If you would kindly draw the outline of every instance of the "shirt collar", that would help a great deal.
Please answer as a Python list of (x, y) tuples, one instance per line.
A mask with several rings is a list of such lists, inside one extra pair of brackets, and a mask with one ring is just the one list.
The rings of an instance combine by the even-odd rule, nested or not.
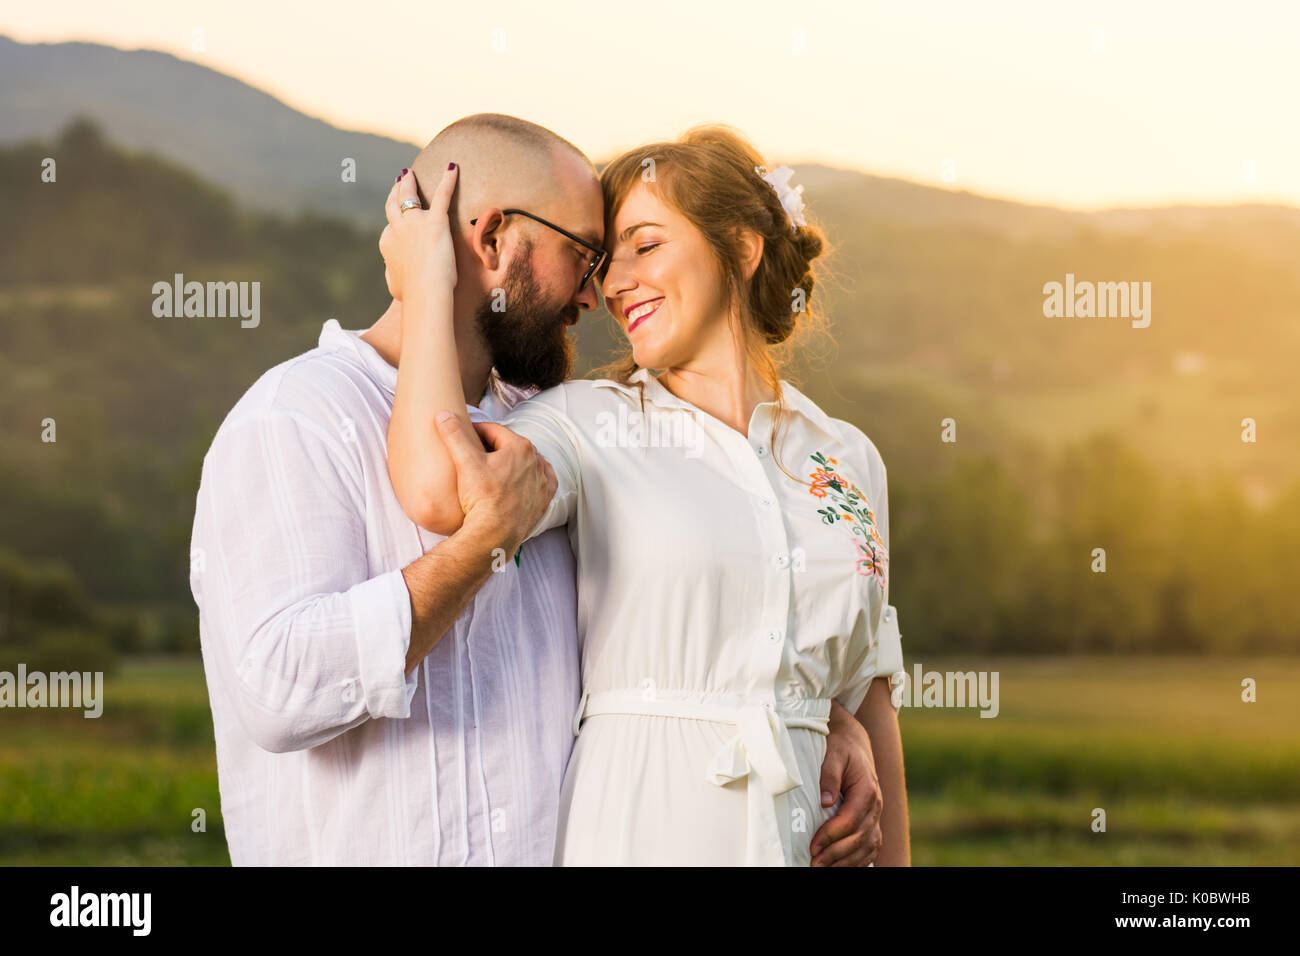
[[(645, 397), (653, 403), (662, 407), (681, 408), (693, 411), (699, 411), (695, 406), (673, 394), (647, 368), (640, 368), (630, 376), (628, 385), (609, 379), (593, 381), (593, 387), (616, 389), (630, 396), (637, 395), (636, 383), (643, 384)], [(822, 432), (827, 438), (838, 439), (839, 433), (832, 423), (832, 419), (803, 393), (785, 380), (781, 380), (782, 394), (788, 408), (797, 413), (812, 427)], [(756, 407), (775, 404), (772, 402), (765, 402)]]
[[(657, 377), (651, 374), (648, 368), (640, 368), (630, 376), (628, 385), (611, 379), (601, 379), (593, 382), (593, 387), (614, 389), (634, 398), (643, 389), (645, 397), (655, 404), (665, 407), (677, 407), (694, 410), (693, 406), (674, 395), (657, 381)], [(640, 390), (637, 385), (643, 386)]]
[[(318, 342), (319, 347), (331, 350), (343, 349), (352, 353), (363, 365), (372, 378), (392, 399), (395, 395), (397, 369), (381, 356), (376, 350), (360, 337), (361, 331), (342, 329), (337, 320), (332, 318), (324, 323)], [(478, 405), (467, 403), (467, 408), (500, 418), (517, 404), (535, 393), (535, 389), (522, 389), (502, 382), (494, 367), (490, 372), (487, 392)]]
[(340, 350), (349, 352), (363, 365), (371, 377), (391, 398), (395, 393), (397, 369), (386, 361), (373, 347), (360, 338), (361, 331), (343, 329), (335, 318), (330, 318), (324, 323), (318, 342), (320, 348), (333, 351)]

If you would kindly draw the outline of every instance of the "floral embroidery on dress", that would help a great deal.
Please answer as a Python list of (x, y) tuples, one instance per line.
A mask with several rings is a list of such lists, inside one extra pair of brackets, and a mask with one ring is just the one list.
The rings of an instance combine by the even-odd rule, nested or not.
[(856, 565), (857, 573), (866, 576), (875, 576), (883, 589), (886, 582), (888, 555), (878, 531), (876, 520), (864, 493), (845, 476), (835, 471), (836, 460), (819, 451), (809, 456), (818, 466), (809, 476), (812, 480), (810, 495), (826, 500), (827, 507), (817, 509), (824, 523), (835, 526), (841, 521), (849, 522), (859, 553)]

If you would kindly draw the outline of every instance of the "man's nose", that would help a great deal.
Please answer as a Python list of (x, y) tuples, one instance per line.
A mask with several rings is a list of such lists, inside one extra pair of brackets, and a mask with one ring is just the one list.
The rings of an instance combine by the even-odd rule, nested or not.
[(599, 297), (595, 287), (595, 280), (594, 277), (587, 281), (575, 296), (574, 301), (581, 308), (587, 311), (595, 311), (599, 306)]

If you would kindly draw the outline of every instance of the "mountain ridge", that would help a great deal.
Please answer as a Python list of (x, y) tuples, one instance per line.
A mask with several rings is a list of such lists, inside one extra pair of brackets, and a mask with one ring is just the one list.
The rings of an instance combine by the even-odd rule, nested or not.
[[(145, 48), (127, 49), (84, 41), (23, 43), (0, 34), (0, 144), (51, 138), (79, 114), (94, 120), (116, 144), (169, 157), (232, 193), (242, 205), (284, 214), (319, 213), (345, 218), (357, 224), (375, 223), (395, 170), (408, 163), (420, 146), (382, 135), (345, 129), (291, 107), (273, 95), (229, 74), (166, 52)], [(1287, 224), (1300, 234), (1300, 208), (1267, 203), (1197, 204), (1081, 211), (923, 184), (865, 171), (804, 162), (797, 167), (808, 198), (833, 193), (869, 203), (872, 217), (916, 224), (988, 229), (1017, 238), (1030, 238), (1082, 227), (1127, 231), (1182, 222), (1186, 228), (1211, 228), (1224, 217), (1243, 214)], [(343, 158), (356, 159), (357, 182), (344, 183), (341, 176)]]

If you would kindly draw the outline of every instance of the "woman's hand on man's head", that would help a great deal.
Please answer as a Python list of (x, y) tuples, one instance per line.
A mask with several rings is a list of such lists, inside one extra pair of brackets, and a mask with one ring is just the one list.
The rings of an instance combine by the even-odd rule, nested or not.
[[(392, 297), (400, 302), (421, 295), (448, 293), (456, 286), (457, 276), (454, 246), (448, 211), (458, 178), (458, 168), (451, 163), (429, 199), (429, 208), (409, 206), (410, 202), (419, 202), (419, 185), (414, 170), (405, 170), (398, 176), (385, 202), (385, 211), (388, 223), (380, 235), (379, 247), (385, 263), (385, 279)], [(409, 207), (402, 211), (404, 202)]]

